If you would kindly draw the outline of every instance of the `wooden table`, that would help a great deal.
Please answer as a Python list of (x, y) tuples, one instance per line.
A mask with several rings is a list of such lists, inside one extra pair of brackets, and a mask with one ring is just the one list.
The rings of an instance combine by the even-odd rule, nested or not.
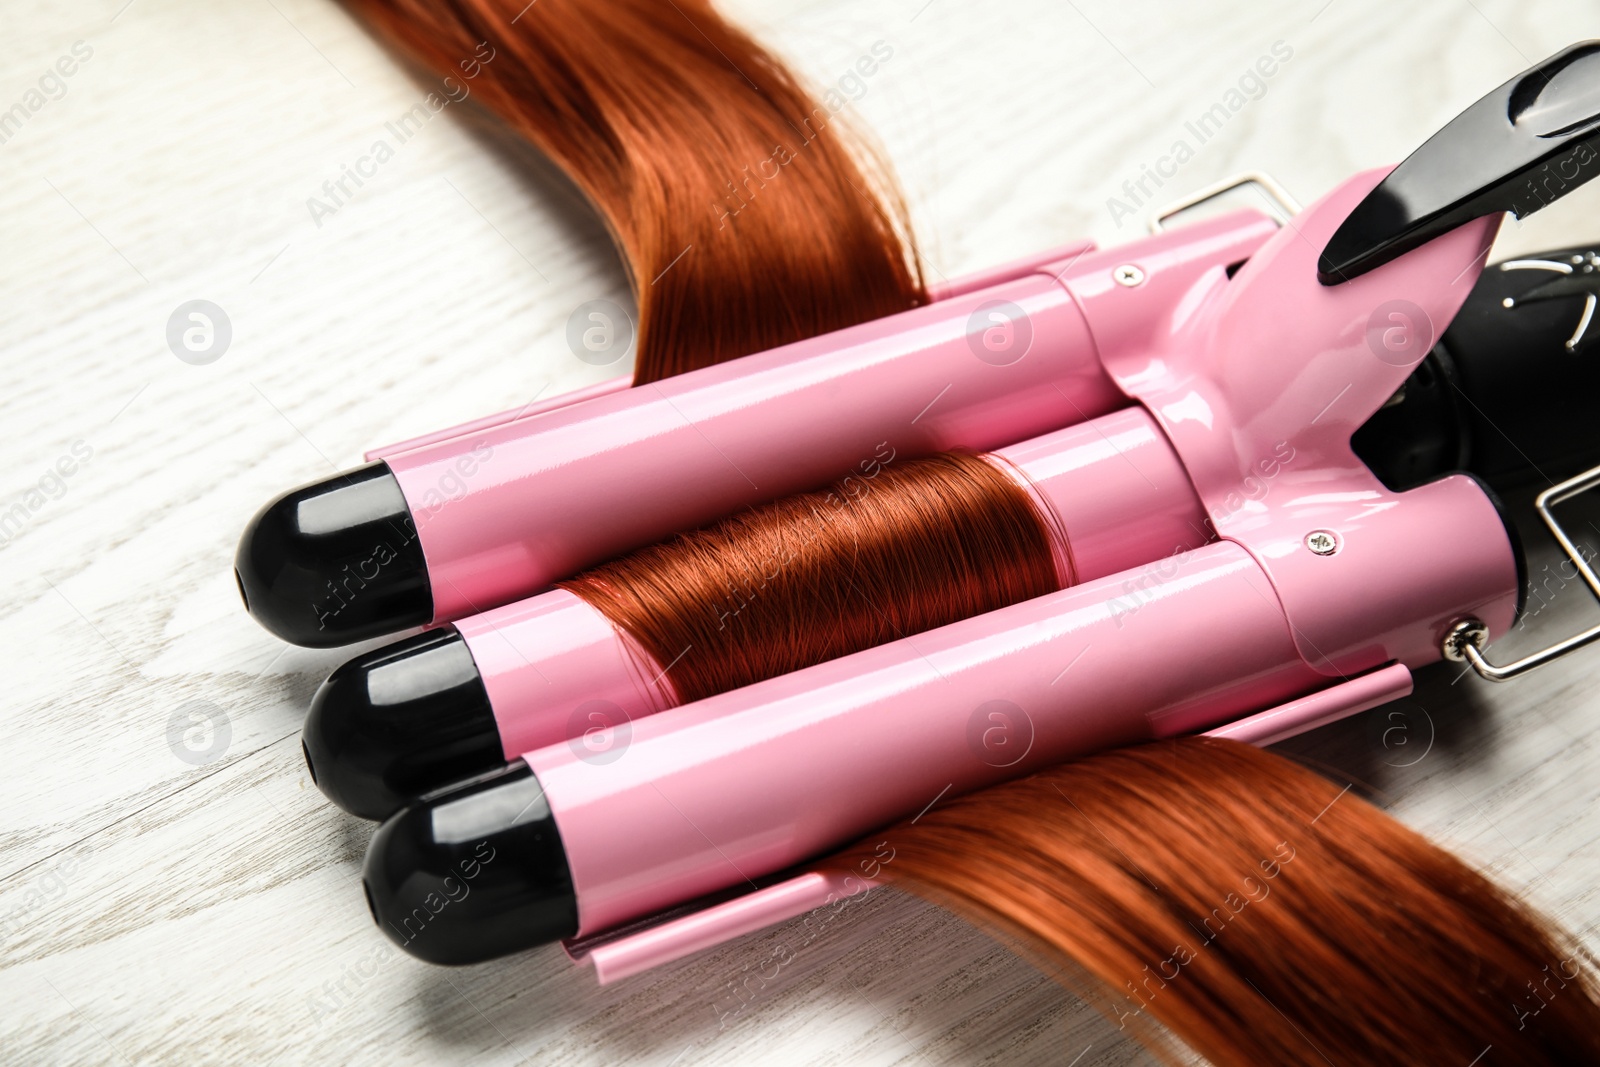
[[(548, 165), (463, 103), (436, 115), (332, 213), (307, 207), (430, 89), (328, 0), (94, 0), (72, 5), (15, 0), (0, 35), (0, 107), (26, 105), (1, 147), (0, 392), (1, 512), (24, 503), (0, 550), (0, 643), (7, 668), (0, 742), (0, 1047), (7, 1062), (70, 1063), (1029, 1064), (1148, 1063), (1147, 1053), (1004, 947), (936, 909), (886, 892), (860, 903), (773, 980), (751, 977), (793, 929), (778, 929), (610, 988), (597, 988), (554, 948), (458, 971), (405, 959), (373, 928), (356, 882), (370, 827), (327, 805), (308, 779), (297, 738), (316, 684), (351, 652), (287, 648), (242, 613), (229, 566), (249, 514), (282, 488), (358, 463), (362, 449), (587, 384), (619, 371), (578, 361), (564, 343), (567, 316), (587, 299), (628, 300), (624, 276), (599, 224)], [(909, 192), (933, 278), (948, 277), (1087, 234), (1108, 245), (1138, 236), (1156, 205), (1243, 169), (1265, 169), (1306, 202), (1357, 169), (1397, 160), (1479, 95), (1570, 41), (1600, 34), (1600, 15), (1579, 0), (1314, 0), (1279, 4), (917, 0), (743, 0), (734, 12), (819, 84), (833, 85), (879, 40), (893, 50), (847, 111), (884, 144)], [(1459, 849), (1594, 941), (1600, 914), (1600, 712), (1590, 652), (1502, 688), (1442, 668), (1423, 672), (1415, 698), (1290, 743), (1289, 747), (1375, 794), (1398, 817)], [(1159, 191), (1128, 214), (1109, 205), (1274, 46), (1290, 56)], [(1597, 187), (1507, 233), (1505, 251), (1600, 236)], [(223, 309), (232, 338), (213, 362), (183, 362), (168, 343), (169, 318), (195, 299)], [(1575, 584), (1531, 620), (1523, 645), (1577, 625), (1592, 610)]]

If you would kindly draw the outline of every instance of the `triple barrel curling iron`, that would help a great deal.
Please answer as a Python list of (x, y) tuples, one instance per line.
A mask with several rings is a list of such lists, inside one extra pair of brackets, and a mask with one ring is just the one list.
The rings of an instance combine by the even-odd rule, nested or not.
[[(1515, 620), (1523, 558), (1489, 485), (1564, 477), (1600, 458), (1588, 404), (1597, 375), (1586, 349), (1600, 257), (1581, 248), (1484, 269), (1504, 211), (1523, 218), (1600, 172), (1600, 43), (1570, 48), (1484, 97), (1393, 170), (1356, 175), (1281, 227), (1249, 211), (1173, 229), (1113, 250), (1061, 250), (956, 286), (926, 307), (636, 389), (617, 388), (384, 449), (372, 465), (286, 494), (251, 521), (236, 566), (250, 611), (285, 639), (333, 646), (419, 624), (458, 622), (362, 658), (345, 673), (344, 715), (410, 717), (416, 724), (383, 759), (339, 777), (353, 753), (322, 766), (336, 800), (381, 815), (414, 794), (374, 835), (363, 879), (374, 914), (389, 936), (423, 959), (464, 964), (559, 939), (607, 981), (798, 914), (865, 885), (804, 865), (931, 802), (1108, 747), (1201, 730), (1266, 743), (1410, 692), (1412, 670), (1448, 656), (1501, 679), (1600, 637), (1600, 627), (1511, 665), (1493, 666), (1483, 647)], [(599, 560), (849, 472), (885, 442), (906, 457), (950, 449), (1005, 452), (1071, 544), (1125, 527), (1128, 542), (1062, 591), (673, 709), (617, 687), (618, 639), (591, 621), (567, 626), (576, 608), (541, 589)], [(601, 761), (569, 742), (576, 705), (604, 692), (631, 699), (620, 757)], [(1166, 473), (1134, 488), (1135, 473), (1084, 458), (1118, 430)], [(1588, 470), (1543, 492), (1539, 509), (1597, 596), (1600, 582), (1553, 518), (1552, 504), (1600, 480)], [(527, 685), (525, 663), (568, 671), (552, 694)], [(1079, 448), (1070, 476), (1045, 461)]]

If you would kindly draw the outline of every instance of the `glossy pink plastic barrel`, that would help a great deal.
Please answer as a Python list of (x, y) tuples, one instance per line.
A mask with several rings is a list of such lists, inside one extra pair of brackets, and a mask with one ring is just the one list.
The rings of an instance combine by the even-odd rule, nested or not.
[[(625, 934), (604, 934), (564, 942), (567, 956), (594, 969), (595, 979), (603, 985), (637, 974), (809, 912), (840, 907), (844, 899), (876, 887), (879, 883), (858, 873), (819, 867), (705, 907), (668, 913), (630, 925)], [(1249, 744), (1268, 745), (1411, 694), (1411, 672), (1398, 664), (1391, 664), (1205, 732), (1208, 737), (1226, 737)]]
[[(1062, 584), (1092, 579), (1198, 547), (1208, 540), (1202, 508), (1164, 435), (1143, 409), (1129, 408), (992, 453), (995, 463), (1032, 491), (1050, 527)], [(508, 760), (523, 752), (661, 711), (677, 703), (659, 665), (585, 602), (563, 590), (554, 590), (456, 622), (486, 686)]]
[[(468, 437), (492, 426), (498, 426), (600, 396), (620, 392), (632, 386), (632, 374), (625, 374), (542, 399), (535, 399), (518, 407), (441, 430), (369, 449), (364, 458), (371, 461), (456, 438)], [(1071, 263), (1095, 249), (1094, 241), (1079, 240), (957, 278), (952, 281), (931, 284), (928, 291), (930, 302), (947, 299), (1032, 274), (1048, 264)]]
[[(607, 984), (684, 957), (744, 935), (823, 908), (837, 908), (843, 900), (879, 884), (859, 873), (820, 867), (701, 908), (669, 913), (630, 926), (624, 934), (602, 934), (593, 938), (568, 940), (564, 945), (571, 959), (591, 966), (599, 983)], [(1402, 665), (1392, 664), (1205, 732), (1207, 736), (1218, 736), (1265, 746), (1412, 693), (1412, 674)]]
[(1205, 514), (1179, 460), (1154, 419), (1142, 408), (1130, 407), (1090, 421), (1000, 449), (990, 455), (1004, 468), (1009, 468), (1034, 495), (1052, 525), (1063, 585), (1093, 579), (1198, 547), (1212, 539)]
[(557, 744), (525, 754), (551, 803), (577, 889), (581, 935), (591, 934), (822, 855), (879, 826), (913, 815), (943, 794), (967, 792), (1068, 758), (1152, 737), (1194, 732), (1307, 691), (1322, 680), (1300, 660), (1264, 573), (1239, 547), (1220, 542), (1174, 558), (1131, 600), (1119, 574), (634, 722), (626, 751), (609, 763), (590, 762), (575, 745)]
[(1268, 219), (1248, 211), (1159, 235), (1121, 249), (1090, 253), (888, 318), (644, 386), (619, 391), (387, 456), (414, 516), (429, 572), (436, 622), (457, 618), (528, 595), (595, 562), (754, 504), (822, 484), (853, 470), (885, 443), (907, 457), (955, 447), (986, 451), (1126, 406), (1126, 395), (1111, 382), (1066, 281), (1083, 272), (1105, 274), (1136, 251), (1151, 278), (1134, 302), (1148, 301), (1150, 314), (1205, 272), (1245, 260), (1275, 229)]
[(591, 606), (568, 591), (557, 589), (459, 621), (454, 625), (463, 638), (483, 680), (508, 760), (524, 750), (581, 736), (594, 727), (612, 726), (659, 712), (677, 704), (658, 664)]

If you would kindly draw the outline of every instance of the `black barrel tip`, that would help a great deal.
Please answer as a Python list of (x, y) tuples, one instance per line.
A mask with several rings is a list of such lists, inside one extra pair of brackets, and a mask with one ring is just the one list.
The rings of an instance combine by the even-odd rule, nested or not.
[(363, 890), (375, 921), (389, 939), (413, 956), (436, 964), (463, 965), (481, 962), (573, 936), (578, 926), (577, 902), (563, 845), (539, 782), (527, 765), (520, 762), (419, 799), (393, 815), (374, 834), (363, 868)]
[(378, 462), (285, 492), (256, 513), (243, 532), (235, 560), (234, 575), (247, 611), (272, 633), (289, 642), (308, 647), (336, 647), (431, 621), (433, 607), (426, 563), (410, 511), (397, 480), (384, 462)]
[(314, 784), (339, 807), (360, 817), (381, 821), (404, 805), (407, 800), (458, 780), (503, 766), (505, 759), (497, 722), (480, 674), (463, 639), (453, 628), (442, 628), (421, 633), (356, 657), (338, 668), (318, 689), (304, 724), (303, 749)]

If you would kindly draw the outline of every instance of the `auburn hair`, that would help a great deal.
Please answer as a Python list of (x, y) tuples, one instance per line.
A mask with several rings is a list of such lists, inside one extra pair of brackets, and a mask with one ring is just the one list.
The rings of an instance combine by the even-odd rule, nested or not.
[(1359, 797), (1285, 758), (1233, 741), (1200, 737), (1159, 742), (1103, 753), (943, 803), (842, 853), (836, 864), (923, 895), (1017, 941), (1061, 976), (1089, 975), (1096, 983), (1084, 992), (1121, 1027), (1159, 1047), (1164, 1027), (1213, 1063), (1295, 1065), (1567, 1065), (1600, 1063), (1600, 989), (1592, 955), (1468, 865)]
[(867, 470), (819, 491), (785, 498), (616, 559), (559, 585), (592, 605), (653, 658), (679, 703), (696, 700), (1054, 591), (1062, 585), (1048, 524), (1031, 495), (1015, 478), (982, 457), (954, 452), (896, 462), (892, 451), (867, 462)]
[[(381, 33), (436, 74), (459, 79), (470, 69), (476, 98), (560, 166), (595, 205), (621, 252), (639, 308), (636, 385), (908, 309), (927, 300), (904, 203), (880, 158), (861, 139), (848, 139), (835, 108), (817, 101), (777, 59), (703, 0), (345, 0)], [(485, 42), (495, 53), (488, 63), (477, 49)]]

